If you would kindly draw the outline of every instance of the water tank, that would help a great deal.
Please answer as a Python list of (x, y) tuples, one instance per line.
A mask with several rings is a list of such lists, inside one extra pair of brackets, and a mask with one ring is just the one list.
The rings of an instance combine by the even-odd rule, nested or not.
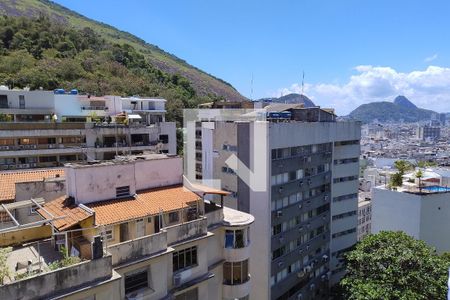
[(78, 90), (76, 89), (72, 89), (70, 92), (71, 95), (77, 95), (78, 94)]
[(65, 94), (65, 90), (63, 89), (55, 89), (54, 92), (54, 94)]

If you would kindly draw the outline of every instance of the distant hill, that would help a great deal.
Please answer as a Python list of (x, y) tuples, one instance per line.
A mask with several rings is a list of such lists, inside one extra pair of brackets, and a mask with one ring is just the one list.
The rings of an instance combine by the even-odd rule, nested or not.
[[(168, 119), (180, 121), (181, 109), (185, 107), (195, 107), (200, 103), (218, 100), (243, 101), (248, 100), (228, 83), (205, 72), (189, 64), (185, 61), (131, 34), (117, 29), (111, 26), (85, 17), (60, 5), (47, 0), (0, 0), (0, 84), (22, 88), (28, 85), (32, 90), (41, 87), (45, 89), (62, 88), (77, 88), (82, 92), (94, 94), (110, 94), (164, 97), (168, 99)], [(157, 27), (148, 30), (159, 30)], [(176, 110), (176, 116), (171, 115)]]
[(394, 99), (393, 103), (404, 108), (411, 109), (415, 109), (419, 108), (404, 96), (400, 95)]
[(405, 122), (417, 122), (423, 120), (429, 120), (435, 112), (430, 110), (422, 109), (417, 107), (404, 96), (397, 96), (393, 102), (381, 101), (383, 102), (374, 102), (361, 105), (351, 112), (348, 116), (349, 118), (359, 120), (365, 123), (369, 123), (375, 120), (375, 119), (381, 122), (387, 122), (392, 121), (396, 122), (402, 120)]
[(275, 98), (264, 98), (259, 100), (262, 101), (269, 101), (275, 103), (297, 104), (304, 104), (304, 107), (314, 107), (316, 106), (307, 96), (299, 94), (294, 93), (290, 93), (292, 94), (285, 95), (278, 98), (274, 97)]

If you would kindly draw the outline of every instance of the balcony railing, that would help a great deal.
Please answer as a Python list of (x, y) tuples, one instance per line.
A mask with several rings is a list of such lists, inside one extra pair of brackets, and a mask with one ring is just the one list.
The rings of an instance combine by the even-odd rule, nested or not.
[(107, 111), (108, 109), (108, 107), (104, 106), (81, 106), (81, 109), (84, 110), (96, 110)]

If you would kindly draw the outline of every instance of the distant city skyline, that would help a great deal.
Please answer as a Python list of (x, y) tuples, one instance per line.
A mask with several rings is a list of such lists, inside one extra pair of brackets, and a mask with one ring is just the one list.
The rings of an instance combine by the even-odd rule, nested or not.
[(218, 1), (211, 4), (196, 0), (163, 2), (129, 1), (124, 5), (123, 1), (55, 0), (60, 4), (91, 18), (129, 32), (185, 60), (191, 64), (230, 83), (243, 95), (252, 99), (283, 95), (293, 92), (301, 92), (302, 71), (305, 73), (304, 93), (317, 104), (326, 107), (334, 107), (339, 115), (347, 114), (361, 104), (376, 101), (391, 101), (398, 95), (405, 95), (417, 106), (441, 112), (450, 112), (450, 57), (445, 54), (450, 52), (450, 42), (445, 38), (450, 24), (447, 14), (450, 4), (445, 1), (418, 2), (395, 2), (383, 0), (371, 3), (353, 0), (342, 2), (289, 1), (281, 2), (258, 1), (234, 2)]

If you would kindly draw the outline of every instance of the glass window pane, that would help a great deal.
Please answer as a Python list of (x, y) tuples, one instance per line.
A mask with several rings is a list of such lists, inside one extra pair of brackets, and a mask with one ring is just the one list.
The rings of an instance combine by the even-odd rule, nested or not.
[(226, 230), (225, 237), (225, 248), (233, 248), (234, 244), (234, 232), (230, 230)]

